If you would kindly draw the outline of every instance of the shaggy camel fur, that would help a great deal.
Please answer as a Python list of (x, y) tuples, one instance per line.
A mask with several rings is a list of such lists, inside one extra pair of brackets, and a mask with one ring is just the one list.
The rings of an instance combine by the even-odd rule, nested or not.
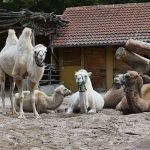
[(125, 95), (126, 97), (118, 104), (117, 109), (119, 108), (119, 109), (123, 111), (127, 109), (131, 112), (129, 113), (137, 113), (141, 112), (150, 111), (150, 84), (147, 84), (143, 85), (143, 81), (141, 76), (135, 71), (128, 71), (124, 76)]
[[(4, 51), (6, 52), (0, 54), (0, 75), (1, 79), (0, 80), (3, 80), (4, 76), (5, 73), (14, 78), (16, 84), (19, 92), (20, 102), (20, 113), (19, 118), (25, 118), (23, 110), (23, 101), (24, 97), (23, 92), (23, 79), (27, 77), (30, 81), (30, 95), (31, 95), (33, 111), (37, 119), (39, 116), (35, 106), (34, 94), (34, 90), (36, 86), (40, 80), (42, 76), (44, 71), (44, 67), (42, 64), (45, 58), (46, 52), (47, 51), (45, 46), (41, 45), (40, 48), (37, 45), (38, 48), (32, 46), (31, 40), (30, 36), (31, 37), (32, 32), (30, 28), (25, 28), (22, 32), (21, 36), (19, 38), (18, 44), (7, 48), (8, 49)], [(39, 59), (39, 61), (37, 65), (36, 61)]]
[[(9, 29), (8, 32), (8, 36), (6, 40), (5, 45), (0, 54), (1, 55), (2, 53), (6, 53), (5, 52), (8, 48), (12, 46), (16, 46), (17, 42), (18, 44), (18, 39), (16, 35), (14, 30), (13, 29)], [(6, 78), (5, 74), (1, 68), (0, 69), (0, 82), (1, 88), (2, 104), (2, 113), (4, 114), (6, 113), (5, 106), (5, 82)], [(13, 92), (15, 87), (15, 83), (13, 78), (10, 76), (9, 75), (10, 87), (10, 98), (11, 104), (12, 114), (15, 114), (16, 112), (15, 108), (14, 107), (13, 96)]]
[(114, 77), (112, 87), (107, 91), (103, 97), (104, 99), (104, 108), (115, 108), (116, 106), (121, 100), (125, 94), (123, 88), (122, 82), (123, 78), (123, 74), (119, 74)]
[[(47, 96), (44, 92), (37, 90), (35, 90), (34, 95), (35, 99), (35, 103), (38, 113), (47, 113), (50, 111), (48, 110), (53, 110), (57, 108), (61, 105), (63, 101), (65, 96), (67, 96), (71, 94), (71, 91), (64, 86), (65, 85), (61, 85), (57, 87), (54, 91), (52, 95), (53, 96)], [(26, 112), (33, 112), (32, 104), (31, 102), (30, 91), (25, 91), (23, 92), (24, 94), (24, 101), (23, 110)], [(19, 109), (20, 104), (19, 97), (19, 93), (16, 93), (15, 96), (15, 105), (17, 112)]]
[(95, 113), (103, 108), (104, 104), (104, 100), (102, 96), (93, 89), (92, 84), (90, 79), (91, 73), (92, 72), (87, 72), (86, 70), (82, 69), (75, 73), (76, 84), (77, 82), (79, 89), (79, 91), (75, 93), (70, 97), (69, 104), (69, 109), (68, 107), (67, 112), (68, 114), (80, 112), (83, 113), (89, 112), (87, 113)]
[(120, 60), (118, 59), (120, 59), (126, 63), (132, 68), (139, 73), (143, 74), (147, 74), (150, 75), (150, 70), (149, 68), (150, 60), (143, 57), (137, 54), (125, 49), (126, 48), (120, 47), (119, 47), (116, 52), (115, 55), (116, 59)]

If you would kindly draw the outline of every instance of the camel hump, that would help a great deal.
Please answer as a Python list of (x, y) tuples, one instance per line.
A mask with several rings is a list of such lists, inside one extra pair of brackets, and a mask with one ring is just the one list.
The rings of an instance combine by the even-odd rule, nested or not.
[(15, 45), (16, 45), (18, 41), (18, 39), (15, 33), (15, 30), (13, 29), (9, 29), (8, 32), (8, 37), (7, 37), (5, 45), (10, 45), (8, 46)]

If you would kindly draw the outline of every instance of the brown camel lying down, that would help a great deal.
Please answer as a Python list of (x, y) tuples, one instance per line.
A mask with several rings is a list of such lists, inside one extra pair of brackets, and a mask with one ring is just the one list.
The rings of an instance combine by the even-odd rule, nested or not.
[(129, 111), (129, 113), (138, 113), (148, 111), (150, 111), (150, 84), (144, 84), (143, 86), (143, 80), (141, 76), (135, 71), (128, 71), (124, 76), (124, 82), (125, 90), (124, 88), (125, 94), (125, 96), (117, 106), (116, 109), (124, 112)]
[(119, 74), (114, 77), (112, 87), (107, 91), (103, 97), (104, 99), (104, 108), (116, 108), (116, 106), (121, 100), (125, 94), (124, 93), (122, 83), (123, 78), (123, 74)]
[[(59, 107), (62, 103), (64, 99), (64, 97), (71, 94), (71, 91), (64, 86), (65, 85), (61, 85), (59, 86), (55, 89), (53, 94), (51, 95), (53, 96), (47, 96), (45, 93), (38, 90), (35, 90), (34, 94), (36, 107), (39, 114), (40, 113), (46, 113), (51, 112), (48, 110), (53, 110)], [(25, 91), (23, 92), (24, 94), (23, 110), (26, 112), (33, 112), (32, 106), (30, 98), (30, 91)], [(15, 96), (15, 106), (17, 111), (19, 111), (19, 105), (20, 107), (19, 98), (19, 93), (16, 93)]]
[[(114, 108), (112, 109), (116, 108), (118, 110), (122, 110), (124, 108), (120, 105), (126, 105), (123, 103), (125, 103), (124, 101), (125, 97), (123, 96), (125, 96), (123, 84), (123, 75), (125, 74), (119, 74), (114, 77), (112, 87), (107, 91), (103, 97), (104, 99), (105, 105), (104, 103), (104, 108)], [(144, 84), (149, 83), (150, 83), (150, 77), (147, 75), (142, 75), (144, 74), (140, 75), (142, 77), (143, 81)], [(144, 95), (148, 95), (145, 90), (143, 90)], [(142, 89), (145, 89), (145, 87), (149, 86), (148, 85), (146, 86), (145, 84)], [(125, 111), (124, 109), (125, 113), (129, 113), (128, 112), (127, 108)], [(122, 100), (123, 100), (121, 104), (120, 101)], [(148, 90), (149, 92), (149, 89)]]

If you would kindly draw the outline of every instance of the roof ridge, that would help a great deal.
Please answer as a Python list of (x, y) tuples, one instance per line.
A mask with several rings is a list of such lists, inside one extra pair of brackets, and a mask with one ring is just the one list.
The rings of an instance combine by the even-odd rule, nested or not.
[(98, 9), (96, 8), (118, 8), (124, 6), (124, 7), (128, 7), (132, 6), (130, 7), (140, 5), (141, 6), (150, 5), (150, 2), (146, 2), (144, 3), (130, 3), (120, 4), (116, 4), (102, 5), (104, 4), (100, 5), (96, 5), (86, 6), (70, 7), (66, 8), (66, 10), (81, 10), (91, 8), (95, 9), (94, 8)]

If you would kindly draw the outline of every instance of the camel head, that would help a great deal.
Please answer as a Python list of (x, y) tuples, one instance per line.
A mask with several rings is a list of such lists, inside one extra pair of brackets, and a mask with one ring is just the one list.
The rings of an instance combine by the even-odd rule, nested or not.
[(127, 56), (126, 51), (124, 47), (120, 47), (116, 50), (115, 57), (117, 60), (122, 59), (123, 59)]
[(115, 76), (113, 80), (113, 85), (116, 89), (120, 89), (122, 87), (124, 80), (124, 74), (119, 74), (115, 75)]
[(64, 96), (64, 97), (70, 95), (71, 95), (72, 92), (63, 85), (61, 85), (57, 87), (54, 91), (58, 94), (60, 94)]
[(45, 45), (39, 44), (35, 46), (34, 49), (34, 55), (35, 61), (37, 65), (37, 66), (42, 67), (43, 67), (43, 64), (46, 56), (47, 48), (48, 47), (43, 46)]
[(135, 84), (140, 88), (141, 88), (143, 84), (143, 80), (141, 76), (135, 71), (128, 71), (124, 76), (125, 86), (129, 87)]
[(80, 70), (76, 72), (75, 71), (75, 75), (76, 83), (79, 85), (81, 85), (86, 83), (88, 78), (90, 77), (92, 73), (90, 72), (85, 71), (87, 70), (82, 69)]
[(90, 81), (90, 85), (91, 83), (90, 78), (88, 77), (90, 77), (92, 73), (90, 72), (85, 71), (87, 70), (82, 69), (77, 72), (75, 74), (76, 83), (77, 83), (79, 90), (79, 92), (85, 92), (87, 90), (86, 85), (87, 81)]

